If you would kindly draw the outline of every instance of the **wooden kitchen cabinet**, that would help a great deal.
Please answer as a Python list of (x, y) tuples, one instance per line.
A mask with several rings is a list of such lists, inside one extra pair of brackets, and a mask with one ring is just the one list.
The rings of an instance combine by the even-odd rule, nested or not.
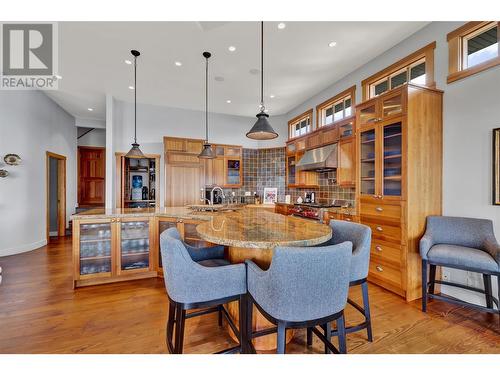
[(204, 241), (199, 235), (196, 230), (196, 226), (203, 222), (196, 220), (165, 217), (157, 217), (155, 226), (157, 229), (157, 235), (158, 240), (156, 244), (155, 260), (155, 264), (157, 264), (157, 275), (163, 277), (163, 272), (159, 239), (162, 232), (170, 228), (174, 227), (178, 230), (182, 240), (186, 242), (188, 245), (199, 248), (204, 247), (214, 246), (214, 244)]
[(290, 215), (290, 213), (289, 209), (291, 206), (290, 204), (282, 203), (275, 203), (275, 213), (281, 214), (284, 215)]
[(307, 136), (306, 139), (306, 147), (307, 149), (311, 149), (316, 148), (321, 146), (323, 142), (323, 131), (315, 131)]
[(171, 137), (164, 137), (164, 144), (165, 152), (175, 152), (188, 153), (197, 155), (201, 152), (203, 148), (204, 140), (198, 139), (183, 138)]
[(286, 181), (287, 187), (306, 188), (318, 188), (318, 173), (313, 171), (296, 171), (296, 165), (305, 152), (305, 150), (296, 152), (294, 155), (288, 155), (286, 158)]
[(322, 134), (321, 145), (326, 145), (330, 144), (335, 143), (337, 142), (339, 138), (339, 134), (337, 125), (328, 125), (330, 126), (325, 126), (322, 130)]
[(224, 186), (224, 157), (218, 157), (214, 159), (207, 159), (204, 161), (205, 179), (205, 185), (211, 185)]
[(73, 221), (73, 287), (108, 283), (118, 281), (152, 277), (156, 276), (155, 264), (152, 249), (156, 248), (156, 242), (154, 226), (154, 219), (149, 217), (136, 217), (124, 219), (115, 218), (103, 219), (79, 219)]
[(409, 84), (390, 91), (357, 106), (356, 123), (361, 125), (356, 135), (356, 146), (357, 154), (356, 177), (358, 191), (357, 206), (361, 222), (372, 229), (372, 247), (369, 276), (369, 280), (404, 297), (408, 302), (421, 297), (421, 259), (419, 253), (419, 241), (425, 229), (427, 215), (441, 215), (442, 172), (442, 91)]
[(355, 141), (354, 137), (349, 137), (351, 138), (341, 139), (338, 143), (338, 157), (337, 180), (337, 184), (340, 186), (354, 186), (355, 184)]

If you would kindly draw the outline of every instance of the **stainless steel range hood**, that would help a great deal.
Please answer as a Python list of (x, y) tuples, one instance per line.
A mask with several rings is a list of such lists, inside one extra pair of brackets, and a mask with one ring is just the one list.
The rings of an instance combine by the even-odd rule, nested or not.
[(333, 144), (318, 148), (307, 151), (296, 165), (296, 169), (299, 171), (309, 171), (324, 172), (333, 170), (338, 167), (338, 143)]

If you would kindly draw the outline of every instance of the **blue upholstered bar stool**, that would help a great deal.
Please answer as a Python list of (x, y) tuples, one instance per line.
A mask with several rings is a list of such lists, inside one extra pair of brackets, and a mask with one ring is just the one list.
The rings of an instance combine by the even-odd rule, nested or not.
[[(371, 229), (367, 226), (361, 224), (339, 220), (331, 220), (330, 223), (333, 232), (332, 237), (327, 243), (322, 245), (333, 245), (341, 243), (345, 241), (351, 241), (353, 245), (349, 284), (350, 286), (361, 285), (363, 301), (363, 308), (349, 298), (347, 302), (360, 312), (365, 318), (364, 322), (352, 327), (346, 327), (346, 333), (350, 333), (366, 329), (367, 333), (368, 341), (373, 341), (367, 279), (369, 268), (371, 240)], [(307, 344), (312, 345), (312, 332), (308, 329), (307, 336)], [(336, 331), (332, 331), (333, 336), (337, 334)]]
[[(492, 220), (459, 217), (437, 216), (428, 216), (426, 231), (420, 242), (420, 254), (422, 258), (422, 310), (426, 312), (428, 297), (474, 308), (493, 313), (500, 313), (499, 303), (500, 297), (500, 246), (495, 238)], [(483, 274), (484, 290), (443, 280), (436, 280), (436, 266), (441, 266), (479, 273)], [(438, 294), (434, 294), (436, 284), (448, 285), (478, 292), (485, 295), (486, 307)], [(498, 299), (492, 295), (491, 275), (497, 276), (498, 284)], [(494, 310), (493, 302), (498, 307)], [(430, 278), (428, 274), (430, 268)]]
[[(222, 312), (234, 334), (239, 337), (240, 345), (220, 353), (226, 353), (238, 351), (245, 352), (246, 348), (245, 330), (240, 328), (246, 327), (246, 270), (244, 264), (228, 264), (216, 256), (220, 254), (220, 249), (206, 249), (210, 254), (204, 256), (202, 250), (186, 246), (181, 240), (179, 233), (176, 228), (170, 228), (160, 234), (160, 244), (165, 285), (170, 303), (166, 331), (166, 339), (169, 352), (178, 354), (182, 353), (183, 347), (185, 320), (192, 317), (214, 312)], [(239, 314), (240, 330), (236, 327), (223, 305), (223, 304), (234, 301), (239, 301), (240, 310)], [(185, 310), (202, 309), (188, 314)], [(175, 340), (173, 340), (174, 328), (175, 326)], [(210, 255), (216, 258), (206, 258)], [(221, 318), (219, 314), (219, 325)]]
[[(286, 328), (305, 328), (312, 327), (313, 332), (325, 343), (325, 353), (346, 353), (346, 349), (343, 311), (347, 300), (352, 247), (350, 241), (332, 246), (312, 248), (275, 247), (270, 269), (264, 271), (251, 261), (247, 259), (247, 284), (248, 288), (247, 323), (247, 335), (249, 339), (261, 336), (265, 334), (277, 332), (277, 353), (284, 354), (286, 343)], [(272, 323), (277, 325), (277, 329), (270, 329), (259, 332), (252, 332), (252, 317), (253, 303), (264, 317)], [(331, 342), (331, 321), (337, 321), (339, 340), (338, 350)], [(322, 334), (315, 326), (322, 326)], [(253, 348), (250, 341), (249, 347)]]

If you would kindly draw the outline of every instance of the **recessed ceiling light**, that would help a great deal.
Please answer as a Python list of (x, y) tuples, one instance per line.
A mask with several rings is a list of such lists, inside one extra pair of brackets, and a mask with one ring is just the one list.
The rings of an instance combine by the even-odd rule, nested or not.
[(88, 110), (89, 111), (91, 111), (92, 113), (93, 110), (94, 109), (89, 107)]
[(128, 87), (130, 90), (134, 90), (134, 86), (130, 86)]
[(270, 98), (275, 98), (275, 96), (276, 95), (272, 94), (271, 93)]
[(234, 46), (229, 46), (228, 49), (230, 52), (234, 52), (236, 49), (236, 47)]
[(131, 63), (133, 62), (129, 60), (125, 60), (124, 62), (129, 65), (133, 64)]
[(56, 78), (59, 80), (61, 80), (63, 77), (60, 75), (56, 74), (55, 77)]
[(178, 61), (176, 61), (175, 64), (177, 66), (182, 66), (182, 62)]
[(337, 44), (337, 42), (333, 41), (329, 43), (328, 46), (331, 47), (335, 47)]
[(226, 100), (226, 103), (230, 104), (231, 102), (231, 100)]
[(286, 28), (286, 24), (282, 22), (280, 22), (277, 27), (279, 28), (277, 29), (282, 29)]

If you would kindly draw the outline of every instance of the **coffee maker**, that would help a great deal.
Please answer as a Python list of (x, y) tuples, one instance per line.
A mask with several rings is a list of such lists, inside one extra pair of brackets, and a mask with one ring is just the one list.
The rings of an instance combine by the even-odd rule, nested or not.
[(304, 199), (304, 203), (315, 203), (315, 193), (313, 192), (306, 192), (305, 195)]

